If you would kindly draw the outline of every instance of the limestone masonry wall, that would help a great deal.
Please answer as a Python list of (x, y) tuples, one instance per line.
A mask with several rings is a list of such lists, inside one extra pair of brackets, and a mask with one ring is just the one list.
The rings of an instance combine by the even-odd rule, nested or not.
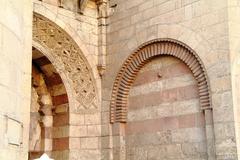
[[(37, 157), (44, 152), (56, 160), (157, 160), (161, 159), (198, 160), (235, 160), (240, 159), (240, 111), (239, 107), (240, 101), (239, 85), (240, 71), (240, 0), (31, 0), (1, 0), (0, 5), (0, 111), (0, 160), (25, 160)], [(32, 63), (35, 67), (31, 73)], [(38, 125), (39, 117), (42, 122)], [(30, 125), (30, 113), (32, 121)]]
[(0, 159), (3, 160), (14, 160), (12, 159), (24, 160), (28, 159), (28, 150), (29, 128), (31, 86), (31, 57), (32, 25), (32, 4), (30, 0), (14, 1), (16, 0), (5, 0), (0, 2), (0, 42), (0, 91), (0, 102), (1, 100), (0, 109)]
[(127, 159), (149, 159), (153, 160), (162, 159), (207, 159), (207, 152), (204, 114), (200, 108), (197, 84), (189, 68), (181, 61), (175, 58), (166, 56), (167, 57), (160, 57), (152, 60), (141, 69), (130, 91), (129, 99), (128, 116), (126, 127), (126, 141)]
[[(56, 68), (60, 75), (66, 88), (69, 101), (68, 113), (62, 116), (54, 116), (53, 123), (54, 129), (52, 132), (54, 140), (52, 145), (57, 149), (53, 151), (52, 158), (65, 160), (66, 159), (101, 159), (101, 125), (100, 102), (101, 90), (100, 78), (97, 70), (98, 60), (98, 32), (97, 7), (95, 2), (91, 1), (88, 2), (84, 10), (84, 14), (82, 14), (70, 7), (73, 3), (76, 8), (75, 2), (78, 1), (62, 1), (62, 7), (55, 1), (34, 1), (34, 10), (36, 17), (33, 29), (35, 31), (33, 35), (36, 47), (42, 51), (46, 55)], [(40, 37), (46, 28), (50, 33), (52, 29), (56, 33), (51, 36), (57, 39), (51, 39), (51, 37)], [(52, 47), (55, 47), (55, 51), (51, 51)], [(47, 41), (47, 47), (44, 45), (45, 41)], [(43, 34), (47, 35), (48, 31)], [(59, 100), (63, 99), (59, 96)], [(54, 87), (58, 88), (59, 86)]]
[[(232, 43), (229, 39), (229, 30), (232, 25), (229, 25), (229, 14), (230, 2), (226, 0), (220, 0), (216, 2), (215, 0), (132, 0), (128, 1), (122, 0), (110, 0), (110, 6), (116, 6), (113, 13), (108, 20), (107, 43), (107, 64), (105, 76), (102, 81), (103, 95), (102, 110), (105, 110), (104, 116), (109, 114), (109, 108), (114, 80), (122, 65), (129, 55), (142, 44), (151, 40), (161, 38), (171, 38), (182, 42), (194, 50), (202, 61), (208, 77), (211, 97), (211, 106), (213, 109), (213, 117), (215, 142), (214, 146), (216, 155), (216, 159), (237, 159), (237, 148), (235, 127), (237, 127), (235, 121), (232, 95), (231, 76), (231, 70), (229, 54), (229, 47)], [(124, 141), (121, 137), (117, 140), (110, 137), (106, 141), (107, 145), (106, 150), (115, 146), (122, 142), (124, 146)], [(108, 125), (108, 121), (102, 123), (106, 124), (104, 130), (110, 130), (106, 135), (111, 135), (115, 133), (110, 131), (116, 128), (123, 130), (124, 126), (114, 124), (111, 126)], [(240, 4), (236, 1), (232, 1), (232, 6), (236, 9), (235, 13), (239, 11), (235, 7)], [(107, 152), (112, 156), (116, 152)], [(240, 23), (235, 18), (236, 23)]]

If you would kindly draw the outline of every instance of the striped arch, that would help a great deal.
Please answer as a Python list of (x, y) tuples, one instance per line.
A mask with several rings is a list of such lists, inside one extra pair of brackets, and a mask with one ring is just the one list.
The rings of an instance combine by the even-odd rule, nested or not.
[(159, 56), (164, 55), (168, 55), (173, 56), (179, 59), (185, 63), (191, 70), (197, 82), (200, 100), (200, 106), (202, 110), (209, 109), (211, 108), (211, 103), (209, 85), (206, 72), (202, 62), (194, 51), (190, 48), (184, 44), (178, 41), (171, 39), (157, 39), (146, 43), (140, 46), (134, 53), (129, 56), (122, 66), (115, 80), (113, 88), (111, 101), (110, 108), (110, 123), (119, 122), (126, 122), (127, 116), (128, 98), (130, 89), (138, 73), (143, 66), (153, 58)]

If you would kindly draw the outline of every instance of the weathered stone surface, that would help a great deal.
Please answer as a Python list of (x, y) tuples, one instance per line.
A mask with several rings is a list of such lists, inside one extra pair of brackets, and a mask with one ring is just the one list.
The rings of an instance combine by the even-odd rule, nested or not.
[(59, 65), (64, 65), (60, 68), (70, 77), (69, 81), (71, 80), (72, 87), (75, 89), (76, 99), (79, 103), (79, 109), (83, 109), (82, 110), (90, 108), (96, 108), (96, 91), (94, 82), (93, 78), (90, 73), (89, 67), (86, 64), (83, 57), (80, 56), (81, 52), (79, 48), (73, 40), (66, 34), (64, 32), (61, 28), (56, 26), (54, 23), (43, 17), (35, 13), (33, 21), (33, 40), (49, 48), (50, 49), (54, 49), (52, 56), (57, 60)]
[[(36, 152), (30, 152), (30, 158), (39, 157), (44, 152), (57, 160), (135, 160), (156, 160), (160, 159), (167, 160), (172, 159), (183, 160), (236, 160), (240, 158), (238, 151), (240, 147), (239, 106), (240, 101), (239, 90), (240, 67), (239, 63), (240, 43), (239, 37), (240, 29), (240, 7), (238, 0), (166, 0), (110, 0), (33, 0), (34, 16), (32, 16), (32, 1), (26, 0), (2, 0), (0, 7), (0, 102), (0, 159), (9, 160), (28, 160), (28, 150)], [(196, 81), (200, 76), (195, 72), (189, 57), (180, 58), (185, 64), (164, 55), (160, 55), (152, 60), (144, 61), (145, 66), (140, 65), (138, 74), (134, 69), (137, 64), (132, 63), (127, 71), (123, 76), (124, 83), (114, 86), (117, 75), (122, 73), (121, 68), (126, 71), (124, 63), (129, 56), (134, 54), (135, 49), (140, 48), (138, 52), (142, 52), (142, 45), (155, 39), (166, 39), (177, 42), (186, 47), (195, 54), (205, 76), (205, 83), (208, 89), (202, 87), (202, 80)], [(118, 113), (117, 118), (124, 116), (126, 123), (111, 124), (109, 119), (111, 115), (110, 105), (115, 88), (119, 88), (118, 105), (122, 110), (117, 109)], [(139, 62), (151, 55), (161, 53), (154, 47), (146, 50), (144, 55), (136, 58), (135, 62)], [(32, 59), (36, 68), (32, 70), (32, 99), (30, 98), (31, 92), (31, 48), (33, 44)], [(21, 132), (16, 125), (7, 121), (6, 116), (23, 125)], [(170, 51), (183, 52), (166, 43), (166, 54)], [(206, 103), (209, 108), (200, 111), (200, 106)], [(202, 96), (201, 89), (209, 96)], [(136, 78), (130, 78), (132, 74), (136, 74)], [(128, 91), (130, 96), (123, 97)], [(15, 144), (17, 138), (21, 144)], [(13, 134), (21, 135), (19, 138)], [(31, 36), (34, 40), (32, 44)]]
[[(134, 159), (157, 159), (158, 154), (161, 153), (162, 159), (197, 159), (206, 158), (207, 154), (207, 147), (206, 143), (204, 115), (201, 113), (199, 104), (198, 93), (194, 96), (197, 89), (195, 88), (196, 82), (193, 76), (187, 66), (177, 59), (167, 56), (153, 59), (143, 67), (135, 80), (133, 86), (130, 91), (128, 113), (129, 111), (128, 122), (126, 126), (126, 143), (127, 157)], [(188, 86), (192, 89), (185, 92), (183, 91), (184, 86)], [(185, 106), (185, 110), (181, 110), (181, 106)], [(142, 98), (134, 98), (140, 96)], [(174, 92), (170, 92), (171, 89)]]
[[(25, 160), (28, 156), (29, 134), (31, 93), (31, 52), (32, 30), (31, 26), (32, 22), (31, 18), (32, 16), (32, 1), (29, 0), (17, 1), (8, 0), (10, 1), (1, 1), (0, 10), (1, 17), (0, 18), (0, 74), (0, 93), (1, 97), (0, 112), (0, 138), (0, 159), (10, 160), (13, 159)], [(38, 108), (37, 104), (35, 107)]]

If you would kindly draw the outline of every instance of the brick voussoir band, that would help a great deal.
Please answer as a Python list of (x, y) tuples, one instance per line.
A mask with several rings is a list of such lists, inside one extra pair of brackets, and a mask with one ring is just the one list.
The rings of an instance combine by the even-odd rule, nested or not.
[(171, 39), (158, 39), (145, 43), (138, 48), (137, 48), (135, 52), (129, 56), (122, 66), (115, 80), (112, 93), (110, 108), (110, 122), (112, 123), (116, 122), (125, 123), (127, 120), (127, 104), (130, 89), (138, 73), (143, 66), (153, 58), (158, 56), (165, 55), (173, 56), (179, 59), (185, 63), (189, 67), (193, 74), (198, 84), (198, 89), (200, 100), (200, 106), (202, 110), (209, 109), (211, 108), (211, 103), (208, 80), (206, 72), (202, 62), (195, 52), (189, 47), (181, 42)]

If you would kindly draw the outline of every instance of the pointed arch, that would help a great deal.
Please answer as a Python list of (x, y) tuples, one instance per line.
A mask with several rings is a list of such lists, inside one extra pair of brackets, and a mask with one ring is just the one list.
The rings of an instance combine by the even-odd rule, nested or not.
[(184, 44), (176, 40), (172, 39), (157, 39), (149, 42), (145, 43), (135, 50), (135, 52), (129, 56), (122, 66), (115, 80), (113, 88), (111, 101), (110, 108), (110, 119), (111, 123), (118, 122), (126, 122), (127, 118), (127, 109), (129, 92), (132, 85), (138, 73), (143, 66), (153, 58), (159, 56), (164, 55), (168, 55), (173, 56), (179, 59), (185, 63), (189, 67), (193, 74), (197, 82), (199, 95), (200, 99), (200, 106), (202, 110), (209, 109), (211, 108), (210, 89), (208, 80), (206, 72), (202, 62), (195, 52), (191, 48)]
[(77, 112), (82, 111), (90, 109), (97, 109), (97, 89), (93, 73), (91, 68), (86, 58), (77, 44), (65, 31), (53, 22), (47, 18), (37, 13), (34, 13), (33, 20), (33, 42), (40, 45), (45, 48), (50, 52), (51, 56), (54, 61), (53, 63), (59, 66), (55, 68), (60, 72), (64, 72), (63, 74), (69, 79), (75, 95), (77, 103)]
[[(82, 116), (86, 114), (98, 112), (99, 110), (99, 104), (98, 106), (99, 99), (97, 91), (97, 80), (94, 66), (90, 60), (87, 56), (84, 49), (82, 50), (80, 42), (75, 40), (77, 39), (73, 35), (68, 33), (64, 27), (60, 25), (55, 23), (55, 20), (50, 19), (38, 13), (34, 13), (33, 18), (33, 47), (40, 51), (48, 60), (52, 63), (56, 70), (59, 75), (54, 77), (58, 79), (53, 79), (54, 83), (56, 82), (57, 89), (60, 89), (59, 83), (60, 77), (67, 93), (53, 98), (54, 105), (60, 106), (55, 109), (60, 108), (58, 111), (54, 110), (53, 111), (55, 115), (53, 117), (53, 128), (51, 131), (54, 136), (52, 143), (52, 158), (58, 159), (57, 157), (61, 156), (63, 151), (65, 153), (63, 159), (69, 159), (72, 153), (70, 151), (72, 143), (70, 141), (72, 137), (72, 133), (68, 128), (77, 128), (81, 123), (73, 121), (74, 117), (78, 115)], [(74, 135), (74, 137), (80, 139), (82, 135)], [(61, 131), (62, 135), (54, 134)], [(65, 102), (69, 103), (66, 107)], [(65, 104), (62, 107), (62, 102)]]

